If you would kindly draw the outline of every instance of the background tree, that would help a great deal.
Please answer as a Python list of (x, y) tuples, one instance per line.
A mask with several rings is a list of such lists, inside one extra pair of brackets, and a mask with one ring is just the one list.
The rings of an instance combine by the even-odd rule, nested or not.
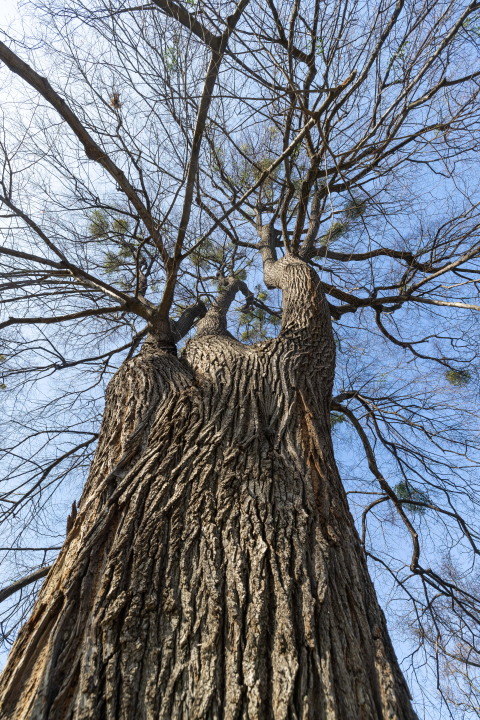
[[(0, 48), (3, 87), (1, 300), (3, 480), (0, 502), (4, 571), (20, 582), (4, 589), (3, 641), (9, 645), (30, 611), (33, 583), (48, 574), (32, 613), (14, 645), (1, 681), (2, 716), (55, 718), (132, 717), (415, 718), (367, 570), (367, 559), (390, 613), (412, 640), (411, 666), (428, 692), (423, 668), (430, 663), (450, 713), (477, 714), (478, 622), (477, 559), (478, 457), (477, 387), (478, 377), (477, 282), (480, 249), (478, 176), (479, 8), (474, 2), (251, 2), (212, 4), (198, 0), (106, 3), (101, 0), (38, 0), (23, 7), (26, 31), (5, 33)], [(336, 438), (342, 483), (333, 456), (331, 428)]]

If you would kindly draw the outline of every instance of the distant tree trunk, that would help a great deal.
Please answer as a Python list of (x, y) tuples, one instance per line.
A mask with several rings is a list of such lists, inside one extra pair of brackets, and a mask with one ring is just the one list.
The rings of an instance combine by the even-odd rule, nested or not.
[(334, 374), (335, 352), (328, 305), (319, 288), (317, 274), (300, 259), (289, 257), (275, 262), (264, 254), (267, 284), (283, 289), (284, 316), (279, 337), (250, 347), (233, 340), (212, 308), (180, 358), (165, 352), (149, 336), (138, 356), (124, 363), (109, 385), (98, 447), (74, 526), (40, 593), (31, 617), (19, 634), (1, 679), (1, 718), (46, 720), (87, 719), (162, 720), (399, 719), (416, 719), (380, 610), (333, 456), (329, 408)]

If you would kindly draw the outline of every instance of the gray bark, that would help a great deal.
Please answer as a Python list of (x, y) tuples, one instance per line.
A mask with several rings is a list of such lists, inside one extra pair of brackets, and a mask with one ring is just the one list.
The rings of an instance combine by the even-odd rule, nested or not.
[(335, 353), (329, 310), (316, 273), (298, 257), (276, 260), (267, 231), (260, 244), (267, 284), (282, 288), (284, 312), (279, 338), (246, 347), (228, 335), (220, 302), (199, 324), (197, 334), (180, 358), (164, 351), (150, 335), (138, 356), (125, 362), (109, 385), (98, 447), (73, 527), (41, 591), (31, 617), (19, 635), (0, 680), (1, 717), (19, 720), (153, 719), (198, 720), (313, 720), (412, 720), (416, 717), (390, 641), (334, 460), (330, 429), (330, 401), (334, 375)]

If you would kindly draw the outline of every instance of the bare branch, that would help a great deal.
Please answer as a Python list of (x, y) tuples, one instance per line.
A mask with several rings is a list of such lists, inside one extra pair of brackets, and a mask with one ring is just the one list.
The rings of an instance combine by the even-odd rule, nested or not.
[(52, 565), (40, 568), (29, 575), (15, 582), (1, 590), (0, 591), (0, 603), (12, 595), (27, 586), (46, 576), (52, 567)]

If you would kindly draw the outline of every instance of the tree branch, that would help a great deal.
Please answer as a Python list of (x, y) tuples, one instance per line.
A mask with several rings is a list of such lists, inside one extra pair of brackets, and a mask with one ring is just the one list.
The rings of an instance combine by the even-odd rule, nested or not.
[(0, 58), (9, 69), (23, 79), (41, 95), (60, 115), (69, 126), (83, 146), (87, 158), (100, 164), (113, 178), (129, 199), (147, 228), (161, 256), (166, 268), (171, 267), (171, 260), (165, 248), (155, 222), (124, 173), (110, 158), (106, 153), (94, 140), (77, 117), (62, 98), (52, 87), (46, 78), (42, 77), (37, 73), (2, 42), (0, 40)]
[(227, 312), (237, 293), (241, 291), (247, 299), (254, 297), (244, 282), (232, 276), (227, 278), (220, 278), (219, 284), (221, 287), (221, 291), (208, 311), (203, 319), (198, 323), (196, 337), (208, 335), (224, 335), (232, 337), (227, 328)]
[(407, 528), (411, 536), (413, 545), (413, 553), (410, 567), (413, 572), (418, 571), (418, 562), (420, 555), (420, 547), (417, 533), (402, 508), (402, 504), (397, 496), (380, 472), (376, 462), (374, 453), (367, 436), (362, 426), (354, 414), (349, 408), (332, 400), (331, 405), (332, 409), (343, 413), (350, 421), (359, 436), (364, 448), (369, 468), (372, 473), (379, 483), (381, 488), (392, 502)]
[(198, 302), (186, 308), (178, 320), (170, 320), (174, 342), (177, 343), (187, 334), (194, 325), (197, 318), (204, 318), (207, 312), (207, 309), (203, 301), (199, 300)]
[(67, 321), (91, 316), (100, 315), (113, 312), (126, 311), (125, 306), (111, 306), (113, 307), (96, 308), (66, 315), (53, 317), (34, 317), (18, 318), (12, 317), (0, 324), (0, 330), (11, 325), (22, 324), (48, 324)]
[(191, 14), (183, 7), (172, 0), (152, 0), (166, 15), (174, 19), (184, 26), (205, 43), (208, 47), (217, 52), (221, 41), (221, 37), (215, 35), (206, 28)]
[(13, 583), (2, 590), (0, 590), (0, 602), (2, 602), (13, 594), (21, 590), (25, 587), (46, 576), (53, 566), (53, 564), (45, 567), (40, 568), (29, 575)]
[(86, 272), (80, 268), (67, 261), (56, 262), (42, 257), (0, 246), (0, 253), (9, 256), (49, 266), (63, 272), (68, 271), (71, 276), (81, 283), (98, 291), (101, 291), (117, 300), (122, 300), (128, 310), (147, 320), (151, 319), (152, 310), (139, 300), (128, 295)]

